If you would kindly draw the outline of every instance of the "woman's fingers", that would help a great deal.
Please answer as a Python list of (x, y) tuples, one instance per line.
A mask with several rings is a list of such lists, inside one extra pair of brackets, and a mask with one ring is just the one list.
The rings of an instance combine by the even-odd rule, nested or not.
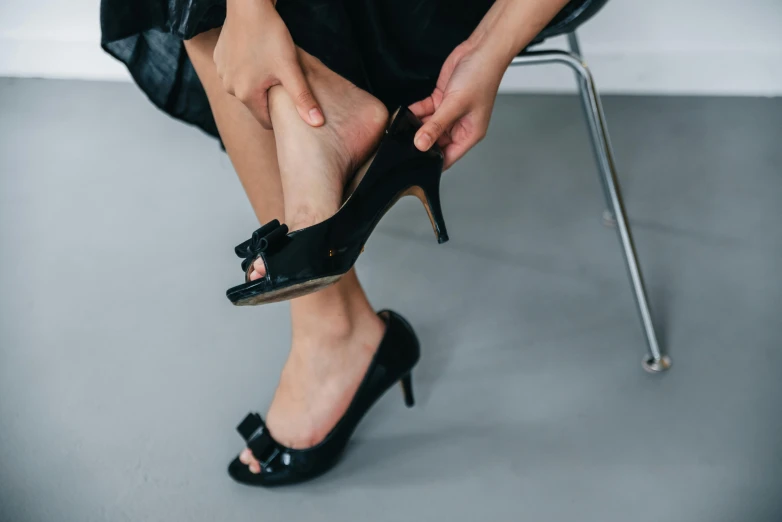
[(270, 76), (264, 83), (258, 83), (251, 81), (245, 82), (245, 85), (235, 80), (232, 75), (223, 75), (222, 78), (225, 90), (241, 101), (266, 130), (272, 129), (272, 123), (269, 110), (268, 91), (273, 87), (281, 84), (294, 102), (302, 120), (314, 127), (322, 126), (325, 122), (323, 114), (298, 64), (291, 66), (289, 71), (278, 79)]
[(417, 117), (422, 120), (432, 115), (435, 111), (434, 101), (432, 95), (423, 100), (417, 102), (409, 106), (409, 110)]
[(443, 170), (447, 170), (449, 168), (466, 154), (474, 145), (466, 142), (452, 142), (443, 147), (444, 160), (443, 165)]
[(314, 127), (319, 127), (325, 123), (325, 119), (317, 101), (301, 69), (298, 64), (290, 68), (290, 69), (282, 80), (282, 84), (295, 104), (300, 116), (305, 122)]
[(452, 99), (444, 98), (443, 102), (418, 131), (416, 134), (414, 142), (417, 148), (422, 151), (426, 151), (444, 135), (449, 131), (454, 124), (466, 111), (463, 105)]
[(273, 129), (270, 114), (268, 100), (268, 90), (271, 86), (266, 88), (257, 90), (255, 94), (244, 96), (240, 96), (238, 92), (237, 92), (236, 96), (250, 111), (254, 117), (265, 129), (269, 130)]
[(484, 138), (488, 127), (488, 120), (472, 114), (468, 115), (460, 119), (455, 123), (450, 132), (450, 142), (441, 146), (443, 150), (444, 158), (443, 170), (448, 169)]

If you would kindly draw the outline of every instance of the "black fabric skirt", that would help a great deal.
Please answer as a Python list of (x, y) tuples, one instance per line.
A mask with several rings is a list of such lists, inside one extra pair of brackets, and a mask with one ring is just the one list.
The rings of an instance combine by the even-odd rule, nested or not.
[[(494, 0), (278, 0), (277, 9), (289, 29), (296, 44), (325, 63), (330, 68), (382, 100), (390, 109), (415, 102), (431, 94), (443, 63), (452, 50), (470, 35), (492, 4)], [(195, 125), (215, 137), (218, 133), (205, 93), (184, 49), (183, 41), (207, 30), (221, 26), (225, 18), (225, 0), (101, 0), (102, 47), (126, 65), (135, 81), (155, 105), (174, 117)]]

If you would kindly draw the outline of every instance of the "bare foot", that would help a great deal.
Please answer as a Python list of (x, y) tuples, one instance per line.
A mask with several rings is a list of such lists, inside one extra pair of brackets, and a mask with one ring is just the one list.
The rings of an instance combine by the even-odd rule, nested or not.
[[(350, 178), (375, 150), (388, 123), (388, 112), (383, 103), (367, 92), (362, 90), (326, 67), (321, 62), (304, 51), (300, 51), (302, 64), (311, 87), (324, 112), (326, 123), (320, 127), (312, 127), (301, 120), (292, 101), (282, 87), (274, 87), (269, 92), (270, 108), (277, 146), (277, 153), (285, 201), (285, 222), (291, 230), (297, 230), (323, 221), (335, 214), (343, 200), (345, 187)], [(264, 276), (266, 271), (263, 261), (257, 260), (249, 279), (254, 280)]]

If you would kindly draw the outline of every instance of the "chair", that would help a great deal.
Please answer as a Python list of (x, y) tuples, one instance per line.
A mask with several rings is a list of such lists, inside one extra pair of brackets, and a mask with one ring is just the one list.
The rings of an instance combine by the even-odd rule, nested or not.
[(643, 369), (653, 373), (662, 372), (671, 368), (671, 359), (660, 350), (647, 298), (646, 291), (640, 267), (638, 262), (629, 224), (625, 212), (609, 137), (599, 95), (596, 89), (591, 72), (583, 60), (578, 40), (575, 32), (578, 27), (592, 17), (606, 4), (608, 0), (573, 0), (563, 9), (530, 45), (532, 47), (548, 38), (567, 34), (570, 50), (557, 50), (537, 51), (526, 49), (512, 61), (511, 67), (555, 63), (567, 65), (575, 72), (593, 149), (607, 206), (602, 218), (606, 225), (616, 227), (628, 271), (647, 344), (647, 352), (643, 359)]

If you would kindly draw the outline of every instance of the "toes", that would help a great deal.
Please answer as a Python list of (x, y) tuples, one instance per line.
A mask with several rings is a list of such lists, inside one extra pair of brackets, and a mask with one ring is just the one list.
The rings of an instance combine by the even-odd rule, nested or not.
[(245, 448), (239, 455), (239, 460), (242, 464), (246, 465), (251, 472), (255, 474), (259, 474), (261, 470), (259, 462), (256, 460), (249, 448)]
[(252, 462), (253, 458), (252, 454), (249, 448), (245, 448), (241, 453), (239, 457), (239, 459), (243, 464), (248, 465)]
[(253, 270), (250, 275), (250, 280), (256, 280), (264, 277), (266, 273), (266, 269), (265, 264), (263, 260), (259, 258), (253, 264)]

